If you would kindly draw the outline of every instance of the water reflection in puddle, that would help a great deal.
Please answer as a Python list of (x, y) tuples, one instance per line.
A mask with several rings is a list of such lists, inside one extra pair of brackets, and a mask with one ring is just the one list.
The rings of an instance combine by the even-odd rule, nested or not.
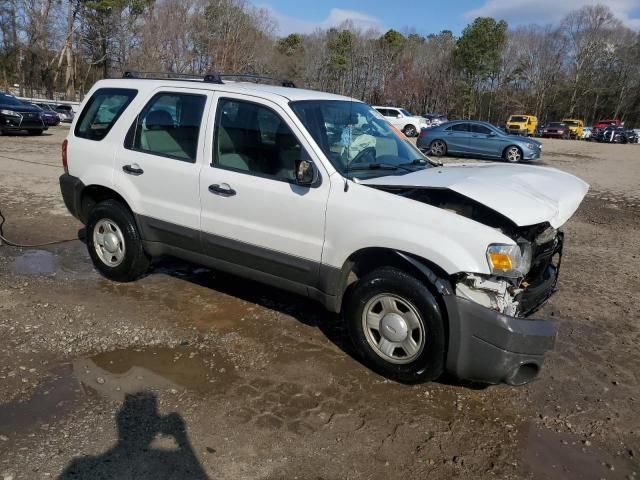
[(22, 275), (49, 275), (53, 274), (57, 271), (58, 265), (56, 255), (51, 252), (43, 250), (27, 250), (19, 256), (15, 258), (12, 267), (14, 273)]
[(206, 354), (186, 348), (174, 348), (160, 347), (142, 350), (117, 350), (75, 360), (52, 371), (53, 378), (39, 385), (28, 400), (18, 400), (0, 405), (0, 434), (11, 435), (23, 430), (46, 425), (63, 417), (69, 413), (89, 396), (98, 395), (111, 400), (122, 401), (126, 394), (149, 390), (178, 392), (188, 390), (200, 393), (215, 389), (224, 391), (224, 386), (234, 381), (236, 377), (234, 367), (220, 354)]

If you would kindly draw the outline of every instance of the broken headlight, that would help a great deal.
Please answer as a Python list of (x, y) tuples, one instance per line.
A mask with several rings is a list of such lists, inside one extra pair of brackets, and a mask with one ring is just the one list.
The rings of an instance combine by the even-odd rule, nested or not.
[(488, 248), (486, 254), (488, 263), (492, 274), (499, 276), (516, 278), (520, 277), (524, 277), (529, 270), (531, 262), (531, 252), (525, 248), (524, 254), (519, 245), (491, 244)]

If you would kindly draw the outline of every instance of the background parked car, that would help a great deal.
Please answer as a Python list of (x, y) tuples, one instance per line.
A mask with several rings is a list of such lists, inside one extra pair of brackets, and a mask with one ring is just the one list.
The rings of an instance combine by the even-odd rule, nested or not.
[(610, 126), (618, 126), (622, 125), (622, 122), (618, 119), (611, 119), (607, 120), (601, 120), (595, 123), (593, 126), (594, 129), (602, 129), (606, 128)]
[(638, 143), (638, 137), (634, 130), (627, 129), (621, 125), (611, 125), (605, 128), (595, 129), (592, 135), (593, 139), (599, 142), (610, 143)]
[(585, 140), (589, 140), (591, 139), (592, 131), (592, 127), (583, 127), (581, 139)]
[(57, 105), (55, 106), (54, 107), (55, 111), (59, 113), (61, 117), (61, 121), (66, 123), (70, 123), (72, 122), (74, 117), (74, 113), (70, 105)]
[(428, 113), (430, 114), (424, 114), (423, 117), (424, 118), (429, 122), (431, 126), (437, 126), (442, 124), (448, 122), (448, 119), (446, 115), (442, 114), (432, 114)]
[(422, 130), (417, 141), (418, 148), (435, 156), (441, 156), (448, 153), (452, 154), (467, 155), (492, 158), (502, 158), (507, 161), (514, 163), (526, 160), (537, 160), (540, 156), (542, 146), (539, 141), (518, 136), (506, 134), (498, 128), (488, 123), (479, 121), (453, 121), (434, 127)]
[(7, 132), (27, 131), (31, 135), (38, 135), (48, 128), (45, 124), (41, 116), (41, 112), (37, 107), (30, 105), (24, 103), (15, 97), (6, 93), (0, 92), (0, 134)]
[(569, 130), (569, 134), (571, 138), (577, 139), (582, 138), (582, 134), (584, 126), (584, 122), (581, 120), (568, 118), (560, 120), (565, 124), (566, 124)]
[(508, 120), (506, 124), (506, 129), (508, 133), (518, 135), (533, 136), (538, 122), (537, 117), (530, 115), (511, 115)]
[(429, 126), (425, 118), (417, 116), (415, 116), (405, 109), (397, 107), (392, 107), (374, 106), (373, 108), (383, 115), (389, 123), (403, 132), (408, 137), (416, 137), (422, 128)]
[(546, 127), (542, 129), (541, 133), (541, 137), (546, 138), (559, 138), (566, 139), (570, 138), (570, 131), (569, 127), (566, 123), (562, 122), (550, 122)]
[(50, 126), (55, 126), (59, 125), (61, 121), (59, 115), (55, 112), (51, 110), (47, 109), (46, 110), (41, 107), (37, 104), (24, 102), (37, 108), (40, 112), (41, 117), (45, 125)]

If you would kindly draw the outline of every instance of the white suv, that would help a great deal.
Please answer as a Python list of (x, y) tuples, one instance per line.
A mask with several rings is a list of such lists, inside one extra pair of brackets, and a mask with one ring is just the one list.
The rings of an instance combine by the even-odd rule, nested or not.
[(525, 384), (539, 373), (545, 352), (554, 345), (555, 331), (551, 321), (523, 318), (544, 303), (555, 289), (563, 242), (560, 226), (575, 212), (589, 186), (570, 174), (546, 167), (497, 164), (439, 166), (432, 163), (365, 103), (336, 95), (287, 87), (225, 81), (215, 74), (198, 81), (129, 78), (99, 81), (89, 92), (63, 146), (64, 173), (60, 179), (62, 195), (70, 212), (86, 224), (88, 251), (97, 270), (114, 281), (132, 281), (146, 273), (152, 256), (167, 254), (263, 282), (318, 300), (331, 312), (341, 312), (359, 356), (380, 373), (407, 382), (436, 379), (444, 370), (466, 379), (495, 383)]
[(380, 114), (384, 116), (386, 120), (401, 131), (408, 137), (414, 137), (419, 135), (421, 129), (429, 127), (431, 124), (423, 117), (413, 115), (405, 109), (397, 107), (389, 107), (373, 106)]

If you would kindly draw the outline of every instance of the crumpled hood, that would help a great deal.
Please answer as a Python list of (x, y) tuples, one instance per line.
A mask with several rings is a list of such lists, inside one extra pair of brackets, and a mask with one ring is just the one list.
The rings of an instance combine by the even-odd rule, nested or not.
[(588, 191), (589, 185), (577, 177), (553, 168), (525, 165), (514, 165), (494, 163), (486, 164), (450, 164), (445, 166), (429, 168), (402, 175), (381, 177), (360, 181), (365, 185), (421, 187), (449, 189), (483, 204), (513, 221), (518, 226), (526, 226), (548, 222), (555, 228), (560, 227), (572, 216)]

